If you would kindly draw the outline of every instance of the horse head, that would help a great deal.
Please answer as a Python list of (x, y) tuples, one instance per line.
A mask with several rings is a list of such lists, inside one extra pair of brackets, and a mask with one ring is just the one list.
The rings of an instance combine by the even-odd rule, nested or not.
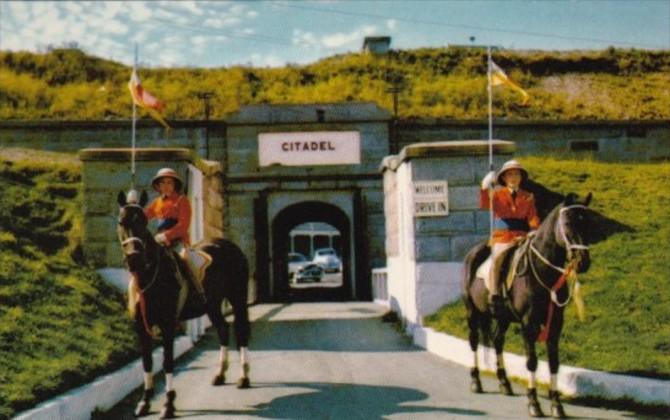
[(554, 232), (557, 243), (565, 249), (568, 262), (573, 265), (578, 273), (586, 272), (590, 265), (589, 246), (585, 243), (586, 233), (589, 228), (589, 223), (588, 206), (593, 195), (590, 193), (583, 199), (579, 198), (578, 194), (570, 193), (558, 209), (558, 217), (555, 227)]
[(148, 221), (145, 215), (143, 208), (148, 201), (148, 197), (146, 191), (143, 192), (138, 203), (136, 191), (130, 191), (127, 197), (124, 192), (119, 192), (117, 200), (120, 207), (118, 220), (117, 231), (118, 237), (122, 247), (123, 256), (128, 269), (132, 273), (139, 273), (144, 271), (147, 263), (145, 253), (147, 244), (153, 239), (147, 228)]

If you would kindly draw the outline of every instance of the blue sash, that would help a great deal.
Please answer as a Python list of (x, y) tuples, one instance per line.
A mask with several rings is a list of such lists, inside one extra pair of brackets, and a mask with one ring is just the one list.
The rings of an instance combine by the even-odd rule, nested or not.
[(523, 231), (529, 231), (530, 229), (528, 222), (524, 219), (510, 218), (503, 218), (501, 219), (495, 219), (494, 224), (494, 228), (497, 230)]
[(169, 229), (175, 226), (178, 222), (178, 220), (173, 218), (163, 219), (158, 219), (157, 232), (160, 232), (159, 233)]

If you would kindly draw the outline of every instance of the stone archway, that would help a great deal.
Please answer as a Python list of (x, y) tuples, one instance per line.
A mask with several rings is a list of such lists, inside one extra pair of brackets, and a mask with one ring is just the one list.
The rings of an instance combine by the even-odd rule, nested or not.
[[(336, 206), (328, 203), (316, 201), (305, 201), (288, 206), (278, 213), (272, 222), (272, 249), (273, 261), (272, 268), (274, 283), (274, 300), (295, 300), (302, 301), (316, 300), (320, 301), (329, 300), (341, 300), (350, 299), (352, 294), (352, 269), (353, 265), (351, 243), (351, 230), (352, 224), (345, 212)], [(342, 285), (338, 288), (294, 290), (290, 289), (286, 256), (289, 251), (289, 243), (287, 239), (292, 228), (307, 222), (323, 222), (332, 226), (340, 232), (342, 247)]]

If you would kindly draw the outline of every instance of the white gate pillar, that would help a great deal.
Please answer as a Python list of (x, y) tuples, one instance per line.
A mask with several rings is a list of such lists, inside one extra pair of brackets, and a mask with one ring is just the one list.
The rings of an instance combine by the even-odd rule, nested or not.
[[(399, 154), (385, 158), (380, 168), (384, 175), (384, 207), (386, 223), (386, 244), (389, 302), (391, 309), (398, 312), (409, 330), (422, 323), (423, 317), (435, 312), (443, 305), (461, 297), (463, 270), (463, 258), (470, 249), (489, 235), (489, 212), (479, 209), (479, 182), (489, 169), (488, 157), (489, 143), (483, 140), (470, 140), (412, 144), (402, 149)], [(493, 140), (494, 163), (497, 168), (510, 157), (515, 148), (514, 142)]]

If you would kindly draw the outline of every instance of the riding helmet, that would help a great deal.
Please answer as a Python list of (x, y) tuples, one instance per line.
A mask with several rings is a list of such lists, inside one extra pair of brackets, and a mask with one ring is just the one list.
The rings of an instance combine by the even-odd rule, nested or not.
[(159, 191), (158, 187), (158, 183), (161, 178), (167, 177), (172, 178), (175, 182), (175, 191), (179, 192), (183, 186), (183, 182), (181, 178), (176, 171), (171, 168), (166, 167), (159, 170), (153, 178), (151, 183), (154, 190)]
[(499, 185), (505, 185), (502, 175), (507, 171), (513, 169), (518, 169), (521, 173), (522, 178), (522, 182), (526, 181), (528, 177), (528, 173), (527, 172), (518, 161), (514, 160), (510, 160), (505, 162), (502, 167), (498, 173), (496, 178)]

